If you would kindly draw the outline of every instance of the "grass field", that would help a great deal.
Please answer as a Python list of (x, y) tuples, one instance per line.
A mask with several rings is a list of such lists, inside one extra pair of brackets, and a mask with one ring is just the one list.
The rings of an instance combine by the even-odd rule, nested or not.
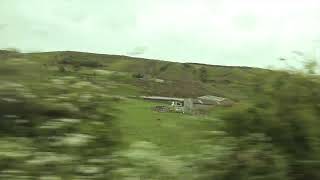
[(139, 99), (126, 99), (115, 103), (113, 107), (117, 109), (117, 112), (113, 114), (115, 117), (116, 127), (121, 135), (120, 142), (114, 155), (117, 160), (116, 167), (113, 173), (115, 179), (163, 179), (170, 180), (183, 179), (185, 180), (198, 179), (199, 171), (195, 165), (199, 161), (207, 159), (206, 153), (214, 153), (216, 147), (211, 146), (215, 144), (215, 140), (219, 140), (217, 128), (222, 122), (215, 118), (214, 112), (210, 116), (204, 115), (196, 115), (177, 113), (172, 113), (168, 112), (162, 113), (153, 111), (152, 107), (163, 104), (155, 102), (146, 101)]
[(129, 99), (123, 101), (114, 106), (121, 111), (116, 115), (119, 128), (121, 132), (123, 145), (128, 146), (132, 143), (140, 141), (145, 141), (150, 142), (158, 146), (165, 153), (172, 155), (194, 153), (198, 150), (198, 143), (199, 143), (208, 136), (208, 131), (214, 130), (218, 120), (207, 116), (200, 116), (178, 113), (168, 113), (170, 112), (162, 113), (153, 111), (151, 107), (162, 104), (158, 103), (134, 99)]

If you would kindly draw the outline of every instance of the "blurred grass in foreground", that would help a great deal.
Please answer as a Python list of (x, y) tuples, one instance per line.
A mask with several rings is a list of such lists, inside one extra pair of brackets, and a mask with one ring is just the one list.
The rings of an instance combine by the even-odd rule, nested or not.
[[(44, 62), (18, 56), (1, 61), (0, 69), (0, 179), (7, 179), (189, 179), (248, 180), (286, 180), (320, 179), (320, 134), (318, 130), (320, 113), (320, 81), (312, 66), (308, 65), (303, 72), (264, 71), (250, 77), (250, 88), (234, 89), (235, 93), (244, 89), (251, 89), (243, 94), (249, 95), (248, 101), (241, 101), (231, 109), (216, 109), (204, 115), (157, 114), (150, 111), (153, 105), (140, 100), (130, 99), (123, 97), (142, 93), (145, 87), (139, 87), (127, 72), (106, 71), (100, 63), (85, 63), (81, 70), (68, 71), (70, 59), (65, 66), (51, 62), (45, 58)], [(204, 77), (206, 73), (202, 77), (203, 87), (215, 85)], [(87, 73), (95, 75), (88, 78)], [(159, 86), (153, 86), (153, 91)], [(231, 84), (232, 88), (238, 87)]]

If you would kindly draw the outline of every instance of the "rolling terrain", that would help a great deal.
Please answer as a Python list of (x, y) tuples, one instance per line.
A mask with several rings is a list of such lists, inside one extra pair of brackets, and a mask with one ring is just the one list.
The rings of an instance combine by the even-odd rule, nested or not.
[[(18, 53), (2, 51), (1, 55), (2, 59), (11, 58), (26, 59), (31, 62), (37, 63), (42, 66), (42, 70), (53, 72), (60, 68), (60, 72), (67, 74), (75, 74), (84, 77), (92, 77), (97, 81), (104, 78), (109, 79), (135, 87), (139, 89), (140, 94), (185, 97), (195, 97), (208, 94), (230, 98), (234, 100), (248, 99), (251, 90), (255, 84), (255, 77), (263, 75), (271, 75), (273, 71), (259, 68), (210, 65), (191, 63), (178, 63), (165, 61), (136, 58), (124, 56), (97, 54), (67, 51), (63, 52), (27, 53)], [(161, 80), (161, 83), (156, 80)]]
[(223, 124), (218, 115), (228, 109), (216, 108), (203, 114), (158, 113), (152, 110), (152, 107), (163, 104), (158, 102), (148, 102), (135, 97), (145, 95), (153, 95), (183, 97), (196, 97), (204, 95), (215, 95), (229, 98), (241, 104), (245, 104), (251, 101), (251, 97), (259, 87), (260, 81), (256, 82), (256, 77), (267, 76), (276, 73), (270, 70), (256, 68), (219, 66), (189, 63), (178, 63), (121, 56), (72, 52), (21, 53), (9, 51), (0, 51), (0, 110), (1, 122), (0, 173), (0, 178), (13, 179), (24, 177), (28, 179), (106, 179), (210, 179), (211, 174), (207, 174), (206, 168), (210, 159), (210, 166), (224, 162), (223, 160), (233, 148), (225, 145), (230, 140), (220, 128)]

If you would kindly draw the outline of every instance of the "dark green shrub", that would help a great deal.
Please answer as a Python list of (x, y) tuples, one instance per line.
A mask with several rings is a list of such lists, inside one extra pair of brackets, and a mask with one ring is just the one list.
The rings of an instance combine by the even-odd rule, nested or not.
[(140, 73), (136, 73), (132, 74), (132, 77), (135, 78), (140, 79), (144, 78), (144, 75)]

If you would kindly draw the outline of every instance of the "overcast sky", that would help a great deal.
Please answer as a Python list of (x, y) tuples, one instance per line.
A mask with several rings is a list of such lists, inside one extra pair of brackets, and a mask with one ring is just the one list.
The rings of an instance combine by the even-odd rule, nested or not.
[(314, 55), (320, 46), (320, 0), (0, 0), (0, 48), (16, 48), (26, 51), (47, 51), (68, 50), (92, 52), (110, 54), (119, 54), (150, 58), (184, 62), (192, 62), (212, 64), (253, 66), (264, 67), (279, 64), (279, 57), (292, 57), (292, 51), (302, 51), (309, 55)]

